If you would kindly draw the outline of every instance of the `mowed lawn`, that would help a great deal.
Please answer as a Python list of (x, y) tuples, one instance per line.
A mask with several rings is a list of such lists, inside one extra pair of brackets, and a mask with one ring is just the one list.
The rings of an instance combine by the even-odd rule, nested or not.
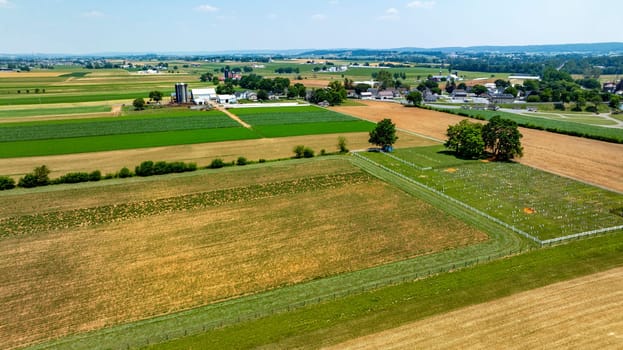
[(398, 149), (390, 156), (379, 153), (366, 153), (365, 156), (414, 180), (452, 197), (542, 240), (623, 225), (623, 195), (585, 184), (516, 163), (489, 162), (478, 160), (462, 160), (444, 151), (442, 146)]
[(74, 186), (59, 186), (16, 193), (1, 193), (0, 198), (7, 205), (0, 208), (0, 261), (6, 273), (0, 274), (0, 325), (0, 337), (6, 347), (22, 346), (65, 335), (155, 316), (283, 286), (481, 242), (487, 239), (487, 235), (449, 215), (363, 172), (346, 160), (333, 158), (259, 165), (246, 168), (233, 168), (156, 178), (120, 180)]

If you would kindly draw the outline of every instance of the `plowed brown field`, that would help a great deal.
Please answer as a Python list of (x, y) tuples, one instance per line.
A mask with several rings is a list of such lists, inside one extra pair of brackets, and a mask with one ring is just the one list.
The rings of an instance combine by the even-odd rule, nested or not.
[(609, 271), (565, 282), (555, 284), (488, 303), (473, 306), (453, 312), (429, 318), (397, 328), (359, 338), (337, 345), (332, 349), (597, 349), (623, 349), (623, 267)]
[[(623, 145), (557, 134), (536, 130), (520, 128), (523, 135), (524, 157), (519, 160), (523, 164), (618, 191), (623, 193)], [(390, 118), (400, 128), (443, 140), (448, 126), (456, 123), (465, 118), (445, 113), (415, 108), (407, 108), (399, 104), (373, 101), (360, 101), (366, 107), (334, 107), (333, 110), (376, 122), (385, 118)]]

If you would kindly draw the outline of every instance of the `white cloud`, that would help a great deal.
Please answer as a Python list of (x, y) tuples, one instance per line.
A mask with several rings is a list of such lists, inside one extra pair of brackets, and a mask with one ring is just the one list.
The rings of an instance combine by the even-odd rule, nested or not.
[(91, 11), (90, 11), (83, 13), (82, 14), (83, 17), (92, 18), (100, 18), (105, 16), (104, 13), (103, 13), (99, 11), (93, 10)]
[(399, 12), (396, 8), (388, 8), (385, 12), (385, 14), (381, 16), (378, 17), (379, 20), (386, 21), (396, 21), (400, 19)]
[(436, 3), (435, 1), (411, 1), (413, 2), (409, 2), (407, 5), (408, 8), (415, 8), (430, 9), (434, 7)]
[(218, 8), (208, 4), (204, 4), (199, 6), (198, 5), (195, 9), (198, 11), (203, 12), (216, 12), (219, 10)]
[(14, 5), (11, 1), (7, 0), (0, 0), (0, 8), (10, 8), (14, 7)]
[(327, 16), (324, 14), (315, 14), (311, 16), (311, 19), (315, 21), (323, 21), (327, 19)]

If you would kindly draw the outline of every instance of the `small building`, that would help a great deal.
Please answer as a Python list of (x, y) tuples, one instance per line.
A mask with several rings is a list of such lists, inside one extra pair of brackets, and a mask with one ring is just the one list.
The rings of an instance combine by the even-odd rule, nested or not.
[(217, 95), (217, 102), (220, 104), (236, 104), (237, 102), (236, 96), (235, 95), (227, 94), (223, 94), (221, 95)]
[(515, 100), (515, 96), (511, 94), (505, 93), (501, 93), (503, 94), (492, 94), (489, 99), (491, 103), (498, 104), (509, 104), (514, 102)]
[(373, 98), (372, 92), (364, 91), (366, 92), (361, 92), (359, 96), (360, 96), (360, 99), (365, 100), (372, 100)]
[(455, 99), (460, 99), (462, 100), (468, 97), (468, 95), (466, 91), (462, 89), (454, 89), (452, 93), (452, 98)]
[(389, 90), (382, 90), (384, 91), (379, 91), (377, 95), (377, 99), (384, 100), (392, 100), (394, 97), (394, 92)]

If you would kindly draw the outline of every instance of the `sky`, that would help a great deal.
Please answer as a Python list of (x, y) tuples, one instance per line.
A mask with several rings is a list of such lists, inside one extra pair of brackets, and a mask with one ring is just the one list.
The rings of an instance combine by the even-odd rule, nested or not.
[(237, 0), (233, 1), (215, 0), (0, 0), (0, 53), (16, 54), (45, 53), (86, 54), (121, 52), (151, 53), (208, 52), (240, 50), (264, 50), (343, 48), (387, 48), (410, 47), (432, 48), (454, 46), (559, 44), (570, 43), (623, 42), (620, 24), (623, 19), (623, 0), (315, 0)]

